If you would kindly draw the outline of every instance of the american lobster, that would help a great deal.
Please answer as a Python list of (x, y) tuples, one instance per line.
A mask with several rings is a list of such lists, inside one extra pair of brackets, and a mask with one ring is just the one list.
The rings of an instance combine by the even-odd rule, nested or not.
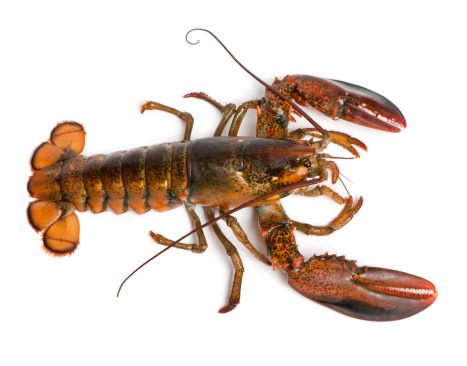
[[(206, 239), (201, 229), (210, 224), (232, 261), (235, 271), (229, 303), (218, 312), (226, 313), (238, 306), (244, 268), (237, 249), (224, 235), (215, 221), (223, 218), (241, 243), (260, 261), (284, 272), (290, 285), (301, 294), (346, 315), (366, 320), (385, 321), (405, 318), (424, 310), (435, 301), (437, 294), (435, 286), (425, 279), (405, 273), (381, 268), (360, 267), (343, 256), (329, 255), (314, 256), (306, 262), (297, 247), (293, 230), (298, 230), (308, 235), (328, 235), (346, 225), (363, 205), (362, 197), (355, 204), (352, 197), (344, 198), (326, 185), (318, 185), (330, 177), (333, 185), (339, 179), (339, 167), (325, 151), (329, 144), (337, 144), (359, 158), (357, 148), (367, 150), (363, 142), (344, 133), (324, 130), (312, 120), (316, 127), (288, 132), (288, 122), (294, 120), (292, 114), (307, 116), (291, 99), (303, 106), (312, 106), (334, 119), (340, 119), (389, 132), (398, 132), (407, 126), (403, 115), (393, 103), (375, 92), (349, 83), (303, 75), (293, 75), (274, 82), (261, 100), (248, 101), (237, 108), (232, 104), (222, 105), (204, 93), (191, 93), (184, 96), (206, 100), (220, 110), (223, 116), (212, 138), (189, 140), (194, 120), (190, 114), (150, 101), (142, 106), (141, 113), (147, 110), (159, 110), (174, 114), (186, 122), (185, 134), (182, 141), (87, 157), (80, 155), (84, 147), (86, 133), (81, 124), (70, 121), (61, 122), (52, 130), (50, 140), (39, 145), (31, 159), (33, 174), (28, 181), (28, 191), (35, 200), (28, 205), (28, 218), (32, 227), (43, 234), (43, 250), (54, 256), (71, 255), (79, 245), (79, 222), (75, 211), (85, 211), (89, 208), (95, 213), (105, 212), (109, 206), (117, 215), (132, 210), (141, 215), (151, 209), (161, 212), (185, 205), (196, 227), (199, 244), (187, 244), (172, 241), (159, 234), (149, 233), (157, 243), (199, 253), (207, 249)], [(325, 195), (344, 207), (341, 212), (328, 226), (320, 227), (290, 220), (279, 200), (291, 194), (311, 197)], [(255, 207), (259, 214), (259, 224), (271, 261), (253, 246), (230, 210), (238, 206)], [(238, 130), (248, 109), (256, 109), (258, 117), (256, 137), (237, 137)], [(196, 204), (204, 206), (209, 222), (202, 225), (195, 211)], [(227, 122), (232, 119), (229, 136), (221, 137)], [(215, 208), (219, 209), (221, 215), (215, 220)], [(316, 185), (312, 190), (307, 190), (309, 184)]]

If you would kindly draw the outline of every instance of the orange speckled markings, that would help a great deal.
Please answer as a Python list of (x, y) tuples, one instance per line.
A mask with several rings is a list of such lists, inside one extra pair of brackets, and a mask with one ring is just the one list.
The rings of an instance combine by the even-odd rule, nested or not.
[(171, 188), (174, 194), (182, 199), (186, 199), (188, 195), (187, 191), (186, 191), (188, 183), (187, 174), (187, 146), (193, 142), (176, 142), (172, 144), (172, 154), (171, 177)]
[(147, 192), (145, 182), (145, 157), (146, 147), (141, 147), (126, 152), (122, 161), (122, 175), (123, 185), (125, 188), (127, 195), (127, 203), (130, 208), (139, 214), (142, 214), (150, 210), (150, 206), (147, 204), (146, 199)]
[(88, 205), (94, 213), (105, 212), (107, 205), (106, 201), (107, 197), (103, 187), (103, 185), (100, 174), (100, 167), (101, 163), (106, 156), (102, 154), (90, 156), (83, 168), (83, 182), (86, 193), (88, 195), (87, 202)]
[(83, 168), (87, 160), (87, 158), (81, 155), (79, 155), (64, 162), (61, 169), (60, 182), (60, 188), (62, 195), (62, 199), (70, 202), (75, 206), (77, 210), (83, 212), (87, 210), (87, 206), (86, 202), (87, 196), (83, 181)]
[(126, 151), (119, 151), (106, 156), (102, 161), (100, 165), (100, 174), (105, 192), (108, 196), (107, 203), (116, 214), (127, 212), (128, 206), (125, 197), (126, 193), (123, 184), (121, 172), (122, 164), (122, 158), (125, 152)]
[(148, 147), (146, 154), (145, 178), (147, 193), (147, 202), (155, 211), (162, 212), (182, 206), (183, 201), (171, 192), (172, 180), (171, 168), (172, 164), (172, 144), (166, 143)]
[(344, 256), (340, 257), (326, 254), (319, 256), (314, 256), (299, 269), (287, 272), (289, 283), (293, 288), (306, 297), (347, 315), (361, 319), (379, 321), (396, 320), (414, 315), (432, 304), (437, 299), (437, 292), (435, 286), (429, 281), (417, 276), (402, 272), (380, 268), (357, 267), (356, 261), (346, 260)]
[(31, 196), (40, 200), (54, 200), (52, 201), (60, 200), (61, 198), (59, 179), (59, 175), (61, 171), (61, 163), (57, 163), (46, 167), (34, 173), (34, 174), (30, 179), (28, 183), (28, 190)]

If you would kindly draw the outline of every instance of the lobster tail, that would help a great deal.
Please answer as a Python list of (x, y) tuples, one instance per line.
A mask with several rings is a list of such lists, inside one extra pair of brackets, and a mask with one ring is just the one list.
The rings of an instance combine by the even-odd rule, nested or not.
[[(67, 121), (59, 124), (52, 130), (50, 140), (41, 144), (34, 152), (31, 162), (31, 167), (34, 172), (28, 183), (28, 190), (31, 196), (39, 199), (29, 204), (27, 212), (30, 224), (37, 232), (43, 232), (43, 249), (51, 255), (60, 256), (73, 253), (79, 243), (79, 220), (74, 212), (75, 208), (82, 209), (78, 202), (61, 202), (62, 194), (60, 179), (63, 167), (77, 165), (70, 162), (77, 159), (71, 159), (80, 154), (84, 147), (85, 137), (85, 131), (79, 123)], [(68, 189), (79, 190), (79, 187), (72, 186)]]

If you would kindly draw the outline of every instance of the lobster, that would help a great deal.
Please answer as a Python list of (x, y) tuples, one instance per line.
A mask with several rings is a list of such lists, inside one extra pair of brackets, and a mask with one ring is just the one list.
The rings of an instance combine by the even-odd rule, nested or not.
[[(243, 103), (238, 108), (232, 104), (222, 105), (203, 92), (184, 95), (209, 102), (221, 111), (222, 117), (213, 137), (190, 141), (194, 120), (191, 114), (154, 102), (145, 102), (140, 111), (159, 110), (176, 115), (187, 123), (183, 140), (104, 155), (82, 156), (86, 132), (81, 124), (71, 121), (60, 122), (52, 131), (50, 138), (34, 151), (31, 161), (33, 173), (28, 182), (28, 191), (35, 200), (29, 204), (27, 212), (30, 225), (43, 235), (43, 250), (54, 256), (71, 255), (79, 245), (79, 221), (75, 212), (90, 209), (96, 214), (111, 208), (117, 215), (132, 210), (139, 214), (154, 210), (162, 212), (185, 205), (196, 228), (198, 244), (187, 244), (173, 241), (157, 233), (150, 232), (151, 237), (161, 245), (202, 253), (208, 248), (202, 228), (211, 225), (235, 267), (234, 279), (228, 303), (218, 311), (226, 314), (239, 304), (244, 267), (237, 249), (224, 235), (215, 220), (224, 219), (239, 241), (260, 261), (284, 272), (291, 287), (306, 297), (346, 315), (364, 320), (385, 321), (403, 319), (424, 310), (437, 299), (437, 290), (432, 283), (422, 278), (399, 271), (357, 265), (343, 256), (329, 255), (313, 256), (306, 263), (297, 246), (293, 231), (297, 230), (309, 235), (328, 235), (346, 225), (360, 209), (363, 199), (354, 202), (352, 197), (344, 198), (327, 186), (320, 184), (330, 178), (333, 185), (339, 178), (339, 167), (325, 151), (330, 144), (341, 146), (355, 157), (360, 157), (357, 149), (368, 150), (363, 142), (344, 133), (324, 130), (312, 120), (316, 127), (288, 132), (288, 122), (294, 120), (292, 113), (311, 119), (292, 100), (303, 106), (312, 106), (334, 119), (340, 119), (389, 132), (398, 132), (407, 126), (403, 115), (393, 103), (375, 92), (349, 83), (303, 75), (295, 75), (275, 80), (271, 87), (261, 81), (268, 89), (264, 98)], [(280, 200), (292, 194), (312, 197), (325, 195), (344, 207), (329, 225), (320, 227), (291, 220), (285, 212)], [(262, 254), (252, 245), (238, 222), (232, 214), (238, 206), (256, 207), (259, 215), (259, 224), (270, 259)], [(256, 109), (258, 118), (256, 137), (238, 137), (237, 132), (248, 109)], [(203, 225), (195, 211), (196, 205), (204, 206), (209, 222)], [(221, 136), (227, 123), (232, 119), (229, 136)], [(208, 31), (227, 51), (238, 62), (215, 36)], [(215, 219), (216, 207), (221, 215)], [(308, 191), (310, 184), (316, 185)]]

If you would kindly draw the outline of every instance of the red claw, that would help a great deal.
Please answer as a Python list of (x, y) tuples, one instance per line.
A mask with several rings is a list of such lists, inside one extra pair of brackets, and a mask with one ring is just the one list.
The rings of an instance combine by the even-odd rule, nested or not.
[(437, 292), (435, 286), (430, 282), (420, 277), (402, 272), (387, 269), (367, 267), (358, 267), (355, 262), (346, 260), (341, 257), (335, 257), (326, 255), (324, 260), (311, 259), (298, 270), (291, 269), (287, 273), (290, 285), (302, 295), (323, 305), (349, 316), (365, 320), (380, 321), (387, 321), (403, 319), (414, 315), (430, 306), (437, 299)]
[(299, 104), (303, 105), (309, 103), (322, 112), (334, 119), (341, 118), (348, 121), (368, 127), (390, 132), (400, 132), (401, 128), (406, 128), (406, 121), (400, 110), (390, 101), (381, 95), (363, 87), (342, 81), (323, 79), (306, 75), (293, 75), (297, 85), (297, 95), (295, 99)]

